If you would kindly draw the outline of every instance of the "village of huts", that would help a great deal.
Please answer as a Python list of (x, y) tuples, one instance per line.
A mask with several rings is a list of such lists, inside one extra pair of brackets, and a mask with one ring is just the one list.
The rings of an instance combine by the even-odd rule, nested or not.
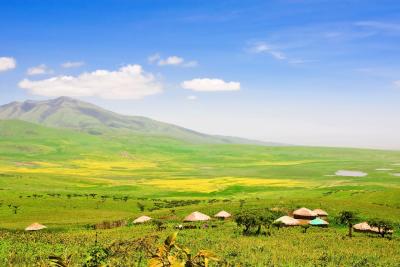
[[(302, 207), (291, 212), (287, 215), (282, 216), (274, 221), (275, 226), (283, 227), (304, 226), (328, 227), (329, 224), (328, 219), (328, 213), (321, 209), (316, 209), (312, 210), (305, 207)], [(198, 211), (194, 211), (186, 216), (183, 220), (184, 223), (206, 222), (212, 220), (211, 217)], [(382, 233), (382, 229), (368, 225), (368, 222), (362, 222), (353, 225), (352, 227), (355, 232), (368, 233), (373, 233), (378, 234)], [(230, 219), (235, 216), (224, 210), (221, 210), (213, 216), (215, 219), (223, 221)], [(39, 231), (47, 228), (47, 226), (35, 222), (25, 228), (25, 231)], [(150, 216), (143, 215), (133, 220), (133, 224), (141, 224), (149, 222), (153, 220)], [(183, 225), (181, 224), (174, 227), (177, 229), (193, 229), (200, 227), (197, 225)], [(126, 225), (126, 223), (115, 224), (109, 223), (109, 225)], [(390, 230), (386, 233), (392, 234), (394, 230)], [(208, 224), (203, 224), (204, 228), (208, 227)], [(211, 225), (211, 227), (216, 227), (215, 225)]]

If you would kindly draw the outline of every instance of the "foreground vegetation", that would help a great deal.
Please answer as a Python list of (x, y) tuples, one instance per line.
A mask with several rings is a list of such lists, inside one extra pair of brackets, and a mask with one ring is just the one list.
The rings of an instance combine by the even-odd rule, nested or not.
[[(330, 228), (311, 227), (305, 232), (302, 227), (278, 228), (263, 228), (259, 235), (253, 234), (243, 235), (243, 228), (238, 226), (234, 220), (190, 224), (200, 227), (196, 229), (179, 230), (177, 240), (180, 246), (189, 248), (195, 255), (205, 249), (212, 252), (219, 261), (210, 261), (210, 265), (241, 266), (397, 266), (400, 259), (400, 237), (396, 232), (392, 238), (382, 238), (375, 234), (354, 233), (352, 239), (347, 236), (347, 226), (338, 225), (332, 218)], [(181, 215), (186, 214), (197, 207), (188, 206), (177, 210), (173, 213), (169, 211), (158, 212), (151, 216), (164, 222), (162, 228), (156, 223), (151, 223), (136, 225), (129, 223), (125, 226), (108, 229), (91, 229), (91, 227), (73, 227), (61, 229), (49, 229), (39, 232), (30, 232), (4, 230), (0, 232), (0, 265), (27, 265), (31, 266), (35, 264), (46, 266), (49, 262), (49, 256), (56, 256), (73, 266), (96, 262), (113, 266), (147, 266), (152, 255), (149, 251), (155, 252), (167, 237), (176, 231), (175, 227), (181, 223)], [(251, 209), (260, 213), (267, 212), (264, 208), (255, 209), (254, 205), (259, 202), (246, 202), (240, 209), (240, 203), (230, 203), (237, 213), (242, 209), (246, 211)], [(210, 209), (218, 210), (222, 204), (215, 203), (211, 205)], [(93, 255), (101, 255), (97, 259), (93, 261)]]
[[(208, 224), (214, 227), (180, 230), (176, 240), (181, 246), (189, 248), (194, 255), (204, 249), (211, 251), (222, 261), (209, 263), (248, 266), (398, 266), (400, 251), (399, 229), (400, 217), (400, 152), (352, 149), (296, 147), (267, 147), (244, 145), (196, 145), (164, 137), (117, 134), (100, 136), (71, 131), (48, 128), (18, 121), (0, 121), (0, 266), (14, 265), (18, 266), (47, 265), (51, 254), (74, 266), (85, 264), (93, 251), (106, 254), (103, 261), (112, 266), (147, 266), (149, 253), (144, 247), (154, 250), (170, 235), (176, 231), (175, 226), (182, 222), (183, 217), (196, 210), (212, 215), (223, 209), (237, 215), (244, 211), (263, 212), (272, 210), (286, 212), (302, 206), (325, 209), (330, 215), (330, 228), (275, 228), (260, 230), (260, 235), (243, 235), (242, 229), (232, 220), (225, 222), (216, 221)], [(345, 237), (349, 229), (344, 225), (339, 225), (332, 219), (343, 210), (356, 211), (359, 220), (389, 221), (395, 226), (395, 232), (391, 239), (369, 234), (354, 233), (354, 238)], [(132, 219), (144, 214), (150, 216), (160, 222), (133, 226)], [(49, 227), (45, 231), (30, 233), (22, 231), (26, 226), (37, 221)], [(366, 172), (366, 176), (354, 177), (334, 176), (337, 170), (352, 170)]]

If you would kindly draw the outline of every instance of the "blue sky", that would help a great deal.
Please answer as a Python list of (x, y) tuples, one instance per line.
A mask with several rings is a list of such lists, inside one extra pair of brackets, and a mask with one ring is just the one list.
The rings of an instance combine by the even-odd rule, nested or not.
[(395, 0), (351, 0), (209, 1), (162, 1), (108, 1), (42, 0), (10, 1), (0, 0), (0, 105), (16, 100), (53, 98), (62, 95), (68, 95), (92, 102), (117, 112), (150, 117), (208, 133), (233, 135), (270, 141), (309, 145), (369, 147), (400, 149), (400, 2)]

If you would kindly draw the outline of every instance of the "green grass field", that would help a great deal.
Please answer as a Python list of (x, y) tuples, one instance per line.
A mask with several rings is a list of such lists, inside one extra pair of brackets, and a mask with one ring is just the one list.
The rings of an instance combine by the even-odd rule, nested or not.
[[(156, 233), (161, 239), (173, 231), (173, 226), (179, 223), (185, 215), (196, 210), (212, 215), (223, 208), (235, 214), (244, 209), (283, 208), (289, 210), (302, 206), (325, 209), (332, 217), (342, 210), (356, 210), (362, 219), (384, 218), (400, 224), (400, 175), (400, 152), (360, 149), (304, 147), (269, 147), (246, 145), (196, 145), (165, 137), (121, 134), (98, 136), (61, 129), (54, 129), (18, 121), (0, 121), (0, 229), (0, 265), (19, 265), (46, 264), (46, 257), (52, 254), (65, 255), (72, 254), (73, 264), (77, 266), (95, 239), (95, 231), (88, 229), (86, 225), (122, 219), (129, 220), (143, 214), (156, 218), (163, 218), (169, 227), (161, 232), (155, 231), (152, 225), (130, 226), (98, 231), (100, 244), (106, 245), (116, 240), (132, 240)], [(240, 229), (232, 222), (218, 223), (217, 229), (185, 230), (179, 234), (178, 240), (195, 251), (206, 247), (235, 265), (250, 266), (397, 266), (400, 261), (400, 238), (396, 230), (392, 240), (358, 234), (352, 240), (344, 238), (347, 228), (334, 225), (327, 229), (310, 229), (305, 235), (297, 228), (274, 231), (270, 237), (245, 237), (240, 234)], [(25, 233), (21, 230), (35, 221), (48, 225), (49, 229), (42, 233)], [(345, 177), (333, 175), (339, 170), (351, 170), (369, 173), (363, 177)], [(145, 266), (146, 259), (139, 250), (129, 259), (132, 266)], [(194, 201), (181, 206), (166, 205), (166, 201)], [(139, 211), (138, 202), (145, 204), (145, 212)], [(175, 216), (170, 219), (171, 209), (177, 210)], [(240, 208), (240, 200), (244, 200)]]

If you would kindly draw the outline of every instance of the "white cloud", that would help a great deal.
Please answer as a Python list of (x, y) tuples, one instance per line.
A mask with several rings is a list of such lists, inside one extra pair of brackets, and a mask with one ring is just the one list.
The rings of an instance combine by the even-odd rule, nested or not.
[(165, 59), (161, 59), (158, 61), (158, 65), (160, 66), (169, 65), (181, 65), (184, 61), (184, 59), (180, 57), (176, 56), (171, 56)]
[(16, 60), (14, 58), (10, 57), (0, 57), (0, 72), (6, 71), (9, 70), (16, 68)]
[(54, 72), (45, 65), (46, 64), (42, 64), (37, 66), (32, 67), (27, 70), (27, 74), (32, 76), (33, 75), (50, 74)]
[(285, 54), (284, 53), (272, 48), (271, 46), (263, 42), (259, 42), (254, 44), (250, 47), (250, 52), (255, 53), (267, 53), (269, 54), (276, 59), (280, 60), (284, 60), (287, 58)]
[(159, 53), (157, 53), (148, 57), (148, 60), (149, 64), (155, 64), (155, 63), (159, 66), (173, 66), (190, 67), (194, 67), (198, 66), (198, 62), (193, 60), (191, 61), (187, 61), (183, 58), (178, 56), (170, 56), (164, 59), (162, 58), (161, 57)]
[(394, 84), (395, 86), (400, 88), (400, 80), (396, 80), (398, 81), (394, 81)]
[(197, 100), (197, 96), (193, 95), (189, 95), (191, 96), (187, 96), (187, 99), (193, 101)]
[(185, 81), (181, 83), (181, 87), (185, 89), (196, 91), (204, 91), (208, 92), (215, 91), (235, 91), (240, 90), (240, 82), (225, 82), (224, 80), (220, 79), (201, 78), (198, 78), (186, 81)]
[(60, 65), (64, 68), (74, 68), (82, 66), (85, 64), (83, 61), (68, 61), (63, 63)]
[(58, 96), (71, 96), (75, 97), (82, 96), (95, 96), (107, 99), (140, 99), (146, 96), (153, 95), (162, 92), (162, 84), (150, 73), (145, 73), (140, 65), (126, 65), (114, 71), (102, 70), (98, 70), (91, 72), (87, 72), (83, 73), (78, 76), (58, 76), (47, 79), (34, 81), (26, 79), (19, 82), (19, 87), (27, 90), (32, 94), (51, 97)]

